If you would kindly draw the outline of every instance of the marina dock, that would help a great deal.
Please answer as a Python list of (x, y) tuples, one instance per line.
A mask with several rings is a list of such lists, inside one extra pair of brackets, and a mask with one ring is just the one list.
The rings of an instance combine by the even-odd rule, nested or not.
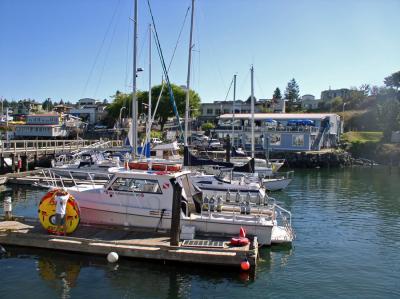
[(230, 267), (240, 269), (241, 262), (247, 259), (251, 266), (250, 270), (254, 271), (257, 265), (258, 253), (258, 243), (255, 237), (249, 245), (238, 247), (234, 247), (229, 244), (229, 239), (206, 237), (199, 239), (179, 242), (179, 246), (170, 246), (170, 235), (166, 232), (160, 232), (93, 226), (80, 225), (76, 232), (69, 236), (57, 236), (48, 234), (41, 226), (38, 221), (21, 218), (17, 221), (5, 221), (0, 218), (0, 244), (8, 245), (40, 248), (106, 256), (109, 252), (116, 252), (120, 257), (157, 260), (163, 262), (177, 262)]

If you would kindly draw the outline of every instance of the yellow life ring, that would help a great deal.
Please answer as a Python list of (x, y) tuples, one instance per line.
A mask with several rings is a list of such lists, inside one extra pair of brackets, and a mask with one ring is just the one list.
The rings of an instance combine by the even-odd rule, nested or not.
[[(39, 205), (38, 214), (40, 222), (45, 229), (50, 233), (57, 233), (57, 228), (55, 219), (56, 209), (56, 203), (55, 199), (56, 193), (60, 190), (56, 189), (50, 191), (45, 194), (41, 200)], [(74, 197), (70, 194), (67, 202), (65, 220), (66, 222), (67, 234), (73, 233), (79, 225), (80, 221), (80, 212), (78, 204)]]

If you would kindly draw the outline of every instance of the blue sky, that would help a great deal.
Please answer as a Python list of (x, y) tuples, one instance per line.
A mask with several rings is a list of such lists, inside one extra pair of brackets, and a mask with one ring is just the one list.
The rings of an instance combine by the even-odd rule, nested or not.
[[(275, 88), (280, 87), (282, 91), (293, 76), (299, 83), (301, 94), (311, 93), (318, 97), (323, 89), (359, 86), (364, 83), (382, 85), (384, 77), (400, 69), (400, 28), (399, 24), (400, 0), (297, 0), (196, 0), (195, 17), (192, 87), (200, 94), (203, 102), (225, 99), (233, 74), (238, 73), (237, 98), (246, 99), (250, 93), (249, 65), (254, 64), (255, 72), (255, 94), (257, 98), (270, 98)], [(108, 98), (118, 90), (129, 92), (132, 78), (132, 22), (129, 18), (132, 14), (132, 0), (0, 0), (1, 25), (0, 30), (0, 97), (11, 99), (32, 98), (41, 101), (49, 97), (57, 101), (62, 99), (74, 102), (83, 97)], [(190, 0), (151, 0), (161, 43), (167, 63), (170, 59)], [(145, 70), (138, 76), (138, 89), (148, 89), (147, 27), (150, 20), (146, 0), (139, 0), (139, 66)], [(189, 23), (189, 15), (169, 73), (171, 81), (182, 86), (186, 82)], [(159, 84), (161, 79), (161, 67), (153, 44), (153, 84)]]

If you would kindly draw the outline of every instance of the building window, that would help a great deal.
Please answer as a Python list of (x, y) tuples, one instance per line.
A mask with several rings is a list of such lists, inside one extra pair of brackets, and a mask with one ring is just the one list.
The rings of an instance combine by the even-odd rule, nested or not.
[(209, 115), (213, 115), (213, 109), (207, 109), (207, 114)]

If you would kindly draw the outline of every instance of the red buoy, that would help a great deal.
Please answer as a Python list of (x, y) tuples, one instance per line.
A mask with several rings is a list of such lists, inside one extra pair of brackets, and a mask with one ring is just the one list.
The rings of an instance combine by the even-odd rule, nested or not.
[(248, 260), (247, 259), (241, 262), (241, 269), (244, 271), (248, 271), (250, 268), (250, 264)]
[(243, 238), (247, 237), (246, 236), (246, 229), (242, 227), (240, 227), (240, 229), (239, 236)]

